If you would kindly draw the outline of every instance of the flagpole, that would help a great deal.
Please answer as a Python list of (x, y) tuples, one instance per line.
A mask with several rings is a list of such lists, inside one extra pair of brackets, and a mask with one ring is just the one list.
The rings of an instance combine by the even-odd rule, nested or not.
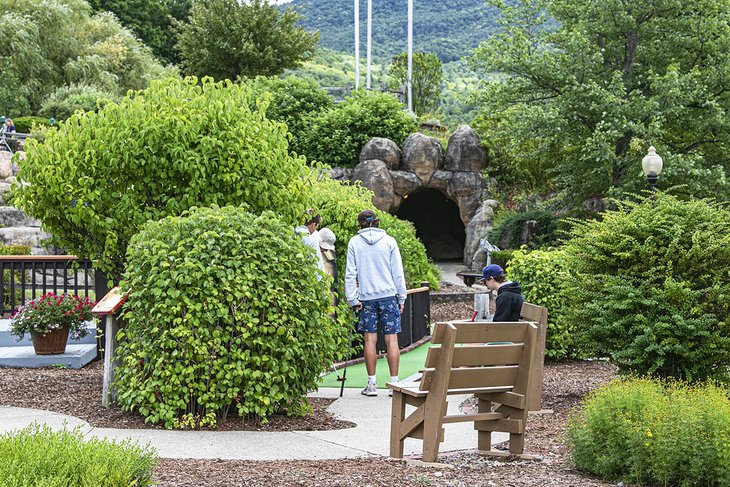
[(367, 89), (371, 89), (371, 56), (372, 34), (372, 0), (368, 0), (367, 7), (367, 63), (366, 86)]
[(355, 90), (359, 90), (360, 78), (360, 48), (359, 41), (360, 43), (359, 20), (360, 15), (359, 10), (359, 0), (354, 0), (354, 16), (355, 54)]
[(413, 46), (413, 0), (408, 0), (408, 15), (407, 38), (408, 49), (407, 58), (408, 67), (407, 68), (407, 99), (409, 112), (413, 113), (412, 86), (412, 68)]

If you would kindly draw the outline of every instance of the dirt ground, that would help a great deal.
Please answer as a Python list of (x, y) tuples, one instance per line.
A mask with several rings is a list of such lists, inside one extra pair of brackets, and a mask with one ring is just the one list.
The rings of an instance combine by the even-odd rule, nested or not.
[[(569, 465), (569, 453), (562, 440), (567, 419), (585, 394), (615, 377), (615, 368), (603, 362), (572, 361), (545, 364), (542, 408), (551, 412), (531, 415), (527, 424), (525, 451), (539, 456), (541, 461), (497, 460), (480, 456), (472, 450), (440, 455), (438, 466), (420, 465), (412, 459), (397, 461), (381, 457), (319, 461), (241, 461), (160, 459), (155, 470), (155, 479), (159, 486), (246, 486), (265, 483), (272, 486), (573, 486), (614, 486), (575, 471)], [(94, 426), (122, 428), (150, 428), (138, 416), (112, 408), (107, 410), (99, 406), (103, 367), (98, 362), (79, 370), (0, 368), (0, 405), (46, 409), (82, 418)], [(276, 431), (337, 429), (351, 427), (350, 423), (337, 420), (325, 411), (331, 401), (319, 400), (313, 402), (314, 414), (303, 418), (272, 417), (267, 425), (261, 426), (250, 421), (230, 420), (221, 423), (218, 429)], [(437, 321), (470, 315), (470, 306), (462, 304), (440, 304), (432, 306), (432, 320)], [(472, 405), (467, 400), (461, 407), (468, 408)]]

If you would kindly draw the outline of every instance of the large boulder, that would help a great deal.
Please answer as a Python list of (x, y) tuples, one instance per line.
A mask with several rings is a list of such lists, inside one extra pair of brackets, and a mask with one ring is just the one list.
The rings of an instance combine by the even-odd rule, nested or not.
[(333, 167), (328, 171), (331, 177), (336, 180), (343, 181), (350, 181), (352, 178), (352, 174), (353, 170), (350, 168)]
[(394, 190), (392, 177), (385, 162), (378, 160), (367, 160), (357, 165), (354, 169), (352, 175), (352, 182), (360, 181), (362, 185), (373, 192), (373, 205), (377, 208), (384, 211), (390, 211), (394, 201)]
[(394, 141), (386, 138), (375, 137), (365, 144), (360, 153), (359, 158), (359, 162), (364, 162), (368, 160), (381, 160), (392, 170), (396, 170), (400, 168), (402, 156), (401, 150)]
[(433, 173), (433, 174), (429, 182), (428, 187), (437, 190), (446, 195), (450, 194), (449, 193), (449, 187), (451, 183), (454, 173), (450, 171), (438, 170)]
[(479, 249), (480, 240), (485, 237), (492, 227), (494, 216), (494, 210), (498, 206), (498, 202), (494, 200), (485, 200), (469, 223), (466, 227), (466, 239), (464, 249), (464, 263), (468, 268), (480, 271), (486, 261), (486, 254)]
[(0, 179), (4, 179), (13, 175), (13, 165), (11, 159), (12, 157), (12, 153), (7, 151), (0, 151)]
[(403, 169), (415, 173), (425, 184), (429, 181), (434, 172), (443, 167), (443, 150), (437, 139), (418, 133), (410, 135), (404, 142), (403, 147)]
[(422, 187), (422, 181), (413, 173), (405, 171), (390, 171), (392, 178), (394, 195), (393, 210), (397, 210), (400, 206), (403, 200), (403, 198)]
[(0, 228), (0, 243), (6, 244), (27, 245), (31, 247), (31, 253), (34, 255), (42, 255), (53, 254), (57, 250), (45, 248), (43, 241), (51, 238), (51, 235), (37, 227), (9, 227), (5, 228)]
[(486, 151), (482, 145), (476, 131), (467, 125), (461, 125), (454, 134), (450, 137), (447, 148), (445, 159), (445, 169), (455, 171), (469, 171), (480, 172), (486, 165)]
[(481, 205), (482, 199), (482, 192), (484, 181), (480, 173), (476, 172), (454, 172), (448, 188), (448, 193), (455, 201), (459, 207), (461, 219), (465, 226), (468, 224)]
[(40, 227), (40, 223), (39, 221), (29, 217), (22, 211), (12, 206), (0, 206), (0, 227)]

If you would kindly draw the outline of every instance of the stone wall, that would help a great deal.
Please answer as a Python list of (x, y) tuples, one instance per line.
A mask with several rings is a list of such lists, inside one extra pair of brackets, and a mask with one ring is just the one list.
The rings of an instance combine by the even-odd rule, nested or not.
[[(31, 218), (21, 211), (11, 206), (7, 206), (7, 200), (12, 185), (16, 183), (17, 165), (12, 163), (12, 153), (5, 151), (0, 151), (0, 243), (7, 244), (27, 245), (31, 247), (31, 254), (36, 255), (45, 255), (57, 253), (57, 249), (47, 249), (42, 242), (52, 236), (50, 234), (41, 230), (39, 221)], [(23, 157), (24, 153), (18, 152), (18, 157)]]

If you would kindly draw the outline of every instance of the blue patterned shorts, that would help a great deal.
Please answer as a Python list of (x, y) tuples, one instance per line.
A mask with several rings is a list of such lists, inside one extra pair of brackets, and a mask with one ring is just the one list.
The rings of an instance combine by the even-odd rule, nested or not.
[(382, 330), (384, 335), (396, 334), (401, 332), (401, 316), (398, 302), (396, 297), (377, 300), (362, 301), (362, 308), (359, 314), (358, 328), (358, 332), (363, 333), (377, 333), (378, 326)]

